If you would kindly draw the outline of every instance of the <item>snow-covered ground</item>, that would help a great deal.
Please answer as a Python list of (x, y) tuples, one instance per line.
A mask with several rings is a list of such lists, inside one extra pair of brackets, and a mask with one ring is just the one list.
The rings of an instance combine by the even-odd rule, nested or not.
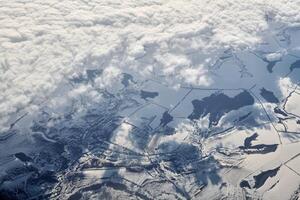
[(285, 0), (254, 0), (250, 1), (226, 0), (171, 0), (129, 1), (117, 0), (70, 0), (28, 1), (18, 0), (6, 1), (0, 0), (0, 194), (0, 198), (35, 199), (181, 199), (298, 199), (300, 191), (300, 87), (300, 2)]

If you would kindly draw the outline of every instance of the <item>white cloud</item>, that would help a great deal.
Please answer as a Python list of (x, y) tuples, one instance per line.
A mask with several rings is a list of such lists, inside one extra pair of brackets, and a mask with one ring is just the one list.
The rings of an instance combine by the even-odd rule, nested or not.
[(114, 79), (116, 74), (130, 69), (144, 76), (150, 76), (154, 72), (177, 84), (182, 82), (199, 85), (208, 85), (210, 81), (205, 69), (207, 59), (229, 47), (239, 48), (252, 47), (262, 40), (264, 32), (268, 30), (269, 26), (266, 20), (266, 15), (286, 26), (295, 26), (300, 20), (300, 1), (280, 0), (276, 1), (264, 0), (241, 1), (237, 0), (143, 0), (139, 1), (133, 0), (93, 0), (89, 1), (69, 0), (60, 1), (56, 0), (46, 1), (42, 0), (24, 1), (13, 0), (9, 1), (0, 0), (0, 93), (0, 127), (9, 127), (8, 120), (12, 114), (30, 105), (39, 105), (42, 100), (53, 96), (56, 91), (65, 84), (64, 79), (77, 72), (83, 72), (89, 68), (100, 68), (105, 69), (113, 66), (115, 71), (107, 71), (105, 75), (98, 78), (96, 82), (101, 88), (111, 83), (110, 78)]
[(98, 88), (107, 88), (116, 87), (117, 80), (119, 77), (121, 73), (120, 69), (119, 69), (115, 67), (109, 67), (104, 69), (102, 75), (95, 79), (95, 86)]
[(205, 86), (209, 86), (211, 82), (210, 78), (207, 74), (207, 70), (203, 69), (203, 67), (199, 67), (197, 68), (190, 68), (182, 69), (180, 72), (180, 76), (183, 77), (185, 82), (191, 84), (201, 85)]
[(278, 85), (280, 89), (280, 91), (283, 97), (287, 97), (296, 87), (296, 86), (289, 77), (283, 77), (285, 78), (280, 78), (278, 82)]
[(265, 59), (271, 62), (274, 61), (279, 61), (281, 60), (283, 56), (287, 54), (287, 51), (285, 50), (281, 51), (275, 52), (274, 53), (270, 53), (265, 56), (267, 58)]

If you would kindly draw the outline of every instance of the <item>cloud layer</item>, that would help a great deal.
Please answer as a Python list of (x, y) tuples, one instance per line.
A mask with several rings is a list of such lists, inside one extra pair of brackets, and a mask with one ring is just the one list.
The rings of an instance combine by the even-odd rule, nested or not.
[(280, 0), (275, 1), (265, 0), (242, 1), (238, 0), (135, 0), (93, 0), (89, 1), (77, 0), (50, 1), (38, 0), (27, 1), (23, 0), (16, 0), (8, 1), (0, 0), (0, 105), (0, 126), (2, 131), (9, 126), (9, 121), (18, 111), (38, 108), (43, 102), (56, 95), (67, 102), (68, 98), (77, 94), (83, 94), (92, 99), (99, 98), (88, 88), (68, 88), (65, 81), (77, 74), (83, 73), (88, 69), (101, 69), (105, 71), (95, 80), (95, 87), (101, 88), (112, 87), (113, 80), (121, 73), (129, 71), (150, 78), (154, 75), (164, 77), (164, 80), (178, 84), (184, 83), (197, 85), (208, 86), (211, 82), (207, 68), (214, 60), (217, 54), (229, 48), (237, 49), (252, 48), (263, 40), (271, 30), (269, 21), (275, 22), (283, 26), (297, 26), (300, 21), (300, 1)]

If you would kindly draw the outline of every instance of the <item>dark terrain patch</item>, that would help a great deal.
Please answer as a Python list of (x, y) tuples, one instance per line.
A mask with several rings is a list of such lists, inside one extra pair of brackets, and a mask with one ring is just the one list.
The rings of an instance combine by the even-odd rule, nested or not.
[(22, 152), (18, 152), (20, 153), (16, 153), (15, 156), (17, 158), (23, 162), (32, 162), (32, 158), (28, 156), (24, 153)]
[(198, 99), (192, 101), (192, 102), (194, 109), (191, 115), (187, 117), (192, 120), (199, 119), (199, 118), (207, 116), (209, 113), (209, 125), (210, 127), (218, 124), (219, 121), (223, 115), (233, 110), (237, 110), (245, 106), (253, 105), (255, 101), (254, 99), (248, 91), (244, 91), (232, 98), (222, 93), (215, 93), (208, 97), (203, 98), (202, 100), (198, 100)]
[(160, 125), (165, 126), (172, 121), (173, 121), (173, 116), (170, 115), (168, 111), (165, 111), (163, 114), (163, 115), (160, 121)]
[(87, 78), (88, 81), (94, 82), (95, 78), (96, 78), (100, 75), (102, 74), (103, 70), (101, 69), (88, 69), (90, 70), (86, 70)]
[(257, 144), (259, 145), (255, 145), (248, 148), (244, 149), (244, 152), (248, 154), (265, 154), (269, 153), (274, 152), (277, 150), (278, 144), (269, 144), (271, 145), (265, 144)]
[(244, 180), (240, 182), (240, 187), (243, 188), (247, 188), (251, 189), (251, 187), (248, 181)]
[(158, 96), (160, 94), (157, 92), (152, 92), (141, 90), (140, 94), (141, 98), (147, 100), (149, 98), (154, 98)]
[(257, 132), (256, 134), (255, 132), (254, 134), (246, 138), (245, 138), (244, 142), (244, 146), (240, 146), (239, 148), (243, 150), (245, 153), (250, 154), (265, 154), (273, 152), (277, 151), (276, 150), (278, 145), (277, 144), (273, 144), (267, 145), (269, 144), (264, 144), (252, 145), (252, 143), (258, 136)]
[(259, 188), (263, 186), (269, 177), (270, 178), (276, 176), (280, 168), (281, 167), (277, 167), (277, 168), (261, 172), (261, 173), (255, 176), (254, 177), (255, 183), (254, 188), (258, 189)]
[(267, 90), (264, 88), (262, 88), (260, 92), (260, 94), (267, 102), (272, 103), (277, 103), (275, 104), (279, 103), (279, 101), (277, 97), (276, 97), (272, 91)]
[(277, 115), (278, 114), (282, 115), (286, 117), (289, 115), (287, 114), (281, 109), (277, 107), (275, 109), (274, 107), (274, 111)]
[(269, 73), (272, 73), (273, 71), (273, 69), (278, 61), (271, 61), (273, 62), (268, 61), (267, 69)]
[(291, 72), (295, 70), (295, 69), (299, 69), (300, 67), (300, 60), (299, 60), (295, 61), (295, 62), (291, 64), (290, 69)]
[(246, 138), (245, 137), (244, 143), (244, 147), (247, 148), (251, 147), (252, 145), (252, 141), (257, 140), (255, 139), (259, 136), (257, 135), (259, 134), (255, 133), (253, 135)]
[[(276, 176), (280, 168), (280, 167), (281, 166), (277, 167), (277, 168), (265, 171), (263, 171), (259, 174), (255, 176), (253, 176), (255, 183), (253, 187), (253, 188), (257, 189), (263, 186), (268, 179), (272, 177)], [(246, 187), (250, 189), (252, 188), (249, 183), (248, 181), (244, 180), (240, 182), (240, 187), (245, 188), (247, 188)]]
[(125, 73), (121, 74), (123, 75), (121, 82), (124, 86), (124, 87), (128, 87), (130, 83), (136, 83), (134, 80), (132, 75)]

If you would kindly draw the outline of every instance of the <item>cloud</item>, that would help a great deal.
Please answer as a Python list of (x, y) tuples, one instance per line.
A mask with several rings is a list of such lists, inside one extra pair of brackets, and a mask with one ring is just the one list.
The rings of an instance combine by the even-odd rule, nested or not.
[[(96, 79), (96, 84), (100, 87), (105, 87), (113, 82), (117, 74), (122, 72), (131, 71), (145, 78), (151, 78), (154, 74), (163, 77), (166, 81), (178, 84), (184, 83), (207, 86), (211, 81), (206, 69), (218, 54), (229, 48), (241, 49), (254, 47), (257, 43), (261, 42), (270, 28), (268, 19), (287, 27), (298, 25), (300, 18), (300, 1), (277, 0), (279, 1), (264, 0), (241, 1), (237, 0), (146, 0), (137, 1), (133, 0), (94, 0), (88, 1), (68, 0), (60, 1), (56, 0), (46, 1), (41, 0), (25, 1), (8, 1), (0, 0), (0, 93), (0, 125), (2, 131), (9, 126), (9, 122), (15, 113), (25, 109), (30, 105), (39, 106), (44, 100), (57, 96), (68, 99), (67, 93), (56, 93), (66, 84), (65, 80), (69, 78), (75, 73), (82, 73), (89, 69), (108, 69)], [(75, 91), (88, 96), (95, 92), (87, 88), (80, 88)]]

